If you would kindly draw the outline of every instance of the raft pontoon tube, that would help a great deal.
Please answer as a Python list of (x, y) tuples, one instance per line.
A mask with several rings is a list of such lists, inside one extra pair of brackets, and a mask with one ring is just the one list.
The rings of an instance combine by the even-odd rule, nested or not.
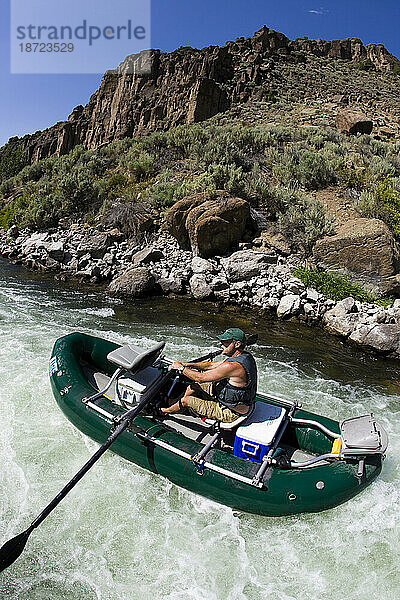
[(146, 350), (133, 345), (121, 346), (103, 339), (79, 333), (74, 333), (56, 340), (50, 362), (50, 379), (55, 399), (66, 417), (81, 431), (102, 445), (127, 409), (139, 403), (142, 394), (150, 392), (151, 402), (133, 421), (129, 428), (116, 439), (111, 448), (113, 452), (146, 469), (164, 476), (177, 485), (237, 510), (269, 516), (280, 516), (304, 512), (321, 511), (343, 503), (363, 490), (379, 475), (388, 442), (385, 431), (371, 414), (338, 422), (302, 409), (299, 404), (258, 392), (253, 413), (230, 424), (211, 422), (180, 414), (159, 419), (156, 408), (163, 405), (169, 395), (178, 393), (188, 382), (169, 369), (171, 362), (162, 356), (164, 342)]

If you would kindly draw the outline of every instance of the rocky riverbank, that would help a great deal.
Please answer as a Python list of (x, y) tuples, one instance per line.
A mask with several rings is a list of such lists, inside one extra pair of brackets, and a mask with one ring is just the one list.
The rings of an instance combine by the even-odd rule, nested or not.
[(49, 271), (58, 279), (75, 278), (105, 286), (110, 294), (128, 299), (156, 294), (171, 294), (188, 295), (197, 300), (209, 300), (252, 307), (266, 311), (273, 311), (279, 319), (296, 319), (308, 325), (321, 326), (331, 333), (367, 349), (392, 357), (400, 358), (400, 300), (396, 300), (393, 306), (387, 309), (371, 303), (362, 303), (351, 298), (336, 302), (323, 296), (314, 289), (307, 287), (290, 272), (299, 260), (294, 257), (284, 257), (271, 249), (261, 251), (250, 244), (240, 244), (240, 249), (227, 255), (204, 259), (180, 248), (175, 239), (167, 235), (161, 235), (139, 246), (123, 238), (117, 229), (105, 232), (75, 224), (67, 230), (60, 229), (47, 232), (19, 231), (16, 227), (0, 234), (0, 252), (2, 256), (36, 270)]

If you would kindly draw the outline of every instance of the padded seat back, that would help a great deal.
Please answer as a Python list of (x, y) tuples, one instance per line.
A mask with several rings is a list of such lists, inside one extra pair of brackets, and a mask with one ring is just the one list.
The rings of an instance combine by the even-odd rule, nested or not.
[(134, 373), (147, 367), (152, 366), (161, 353), (165, 346), (165, 342), (162, 342), (151, 347), (150, 349), (146, 350), (137, 346), (131, 345), (122, 346), (114, 350), (107, 355), (107, 359), (112, 363), (132, 373)]

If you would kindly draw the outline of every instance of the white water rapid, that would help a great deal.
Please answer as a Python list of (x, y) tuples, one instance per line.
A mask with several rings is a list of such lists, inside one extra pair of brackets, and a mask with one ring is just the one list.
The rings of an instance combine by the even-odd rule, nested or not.
[[(266, 518), (236, 512), (174, 486), (160, 476), (147, 472), (108, 452), (31, 536), (21, 557), (0, 575), (0, 600), (214, 600), (398, 600), (400, 593), (398, 558), (400, 550), (400, 389), (390, 381), (400, 377), (395, 364), (354, 351), (314, 331), (289, 324), (259, 325), (259, 344), (253, 348), (260, 372), (260, 389), (289, 398), (298, 397), (306, 407), (334, 418), (345, 418), (373, 411), (388, 432), (390, 445), (381, 476), (366, 490), (347, 503), (327, 512), (284, 518)], [(230, 314), (229, 323), (222, 313), (215, 315), (209, 307), (163, 300), (138, 302), (130, 308), (96, 293), (71, 289), (37, 279), (16, 268), (0, 262), (0, 544), (24, 530), (94, 452), (98, 446), (75, 429), (60, 412), (52, 396), (48, 375), (48, 361), (55, 339), (76, 329), (123, 343), (130, 341), (146, 346), (166, 339), (168, 356), (189, 360), (214, 346), (213, 336), (226, 326), (246, 324), (237, 310)]]

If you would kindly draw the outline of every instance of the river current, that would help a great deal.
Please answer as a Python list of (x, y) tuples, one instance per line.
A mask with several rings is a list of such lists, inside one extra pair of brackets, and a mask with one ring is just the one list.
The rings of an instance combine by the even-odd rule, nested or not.
[(214, 600), (398, 600), (400, 593), (398, 558), (400, 550), (400, 387), (393, 382), (400, 379), (399, 364), (367, 355), (324, 335), (321, 331), (270, 319), (238, 309), (220, 310), (212, 305), (162, 299), (136, 302), (128, 306), (94, 290), (69, 287), (36, 277), (17, 267), (0, 262), (0, 545), (24, 529), (99, 447), (74, 428), (60, 412), (52, 396), (48, 375), (48, 361), (55, 339), (76, 329), (121, 343), (132, 342), (146, 347), (165, 339), (168, 357), (189, 360), (215, 347), (215, 335), (232, 324), (260, 336), (253, 350), (260, 371), (259, 389), (290, 399), (298, 398), (306, 407), (336, 419), (374, 412), (388, 432), (390, 445), (381, 476), (357, 497), (331, 511), (283, 518), (269, 518), (240, 513), (195, 495), (108, 452), (31, 536), (21, 557), (0, 576), (0, 600)]

